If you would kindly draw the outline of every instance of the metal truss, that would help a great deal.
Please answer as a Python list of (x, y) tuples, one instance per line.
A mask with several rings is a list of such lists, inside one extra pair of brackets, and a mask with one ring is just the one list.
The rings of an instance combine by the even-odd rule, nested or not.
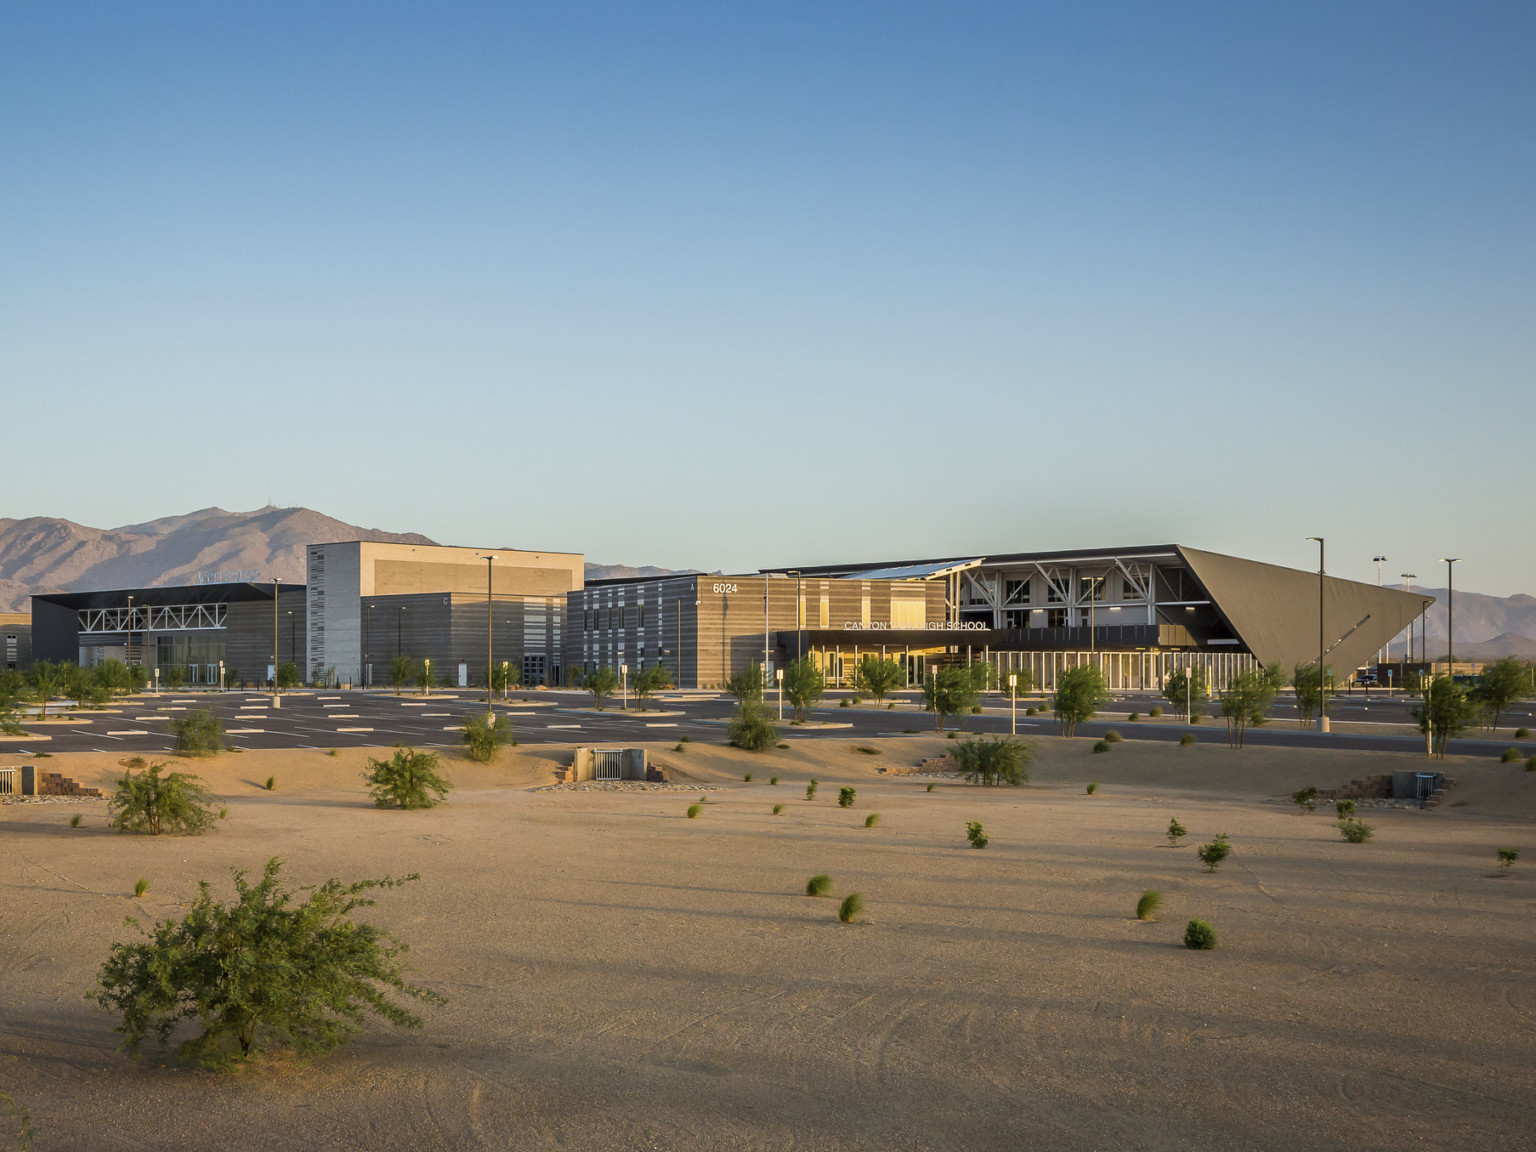
[(78, 616), (81, 634), (100, 634), (142, 631), (160, 632), (208, 629), (224, 629), (226, 625), (226, 604), (186, 604), (182, 605), (148, 606), (79, 610)]

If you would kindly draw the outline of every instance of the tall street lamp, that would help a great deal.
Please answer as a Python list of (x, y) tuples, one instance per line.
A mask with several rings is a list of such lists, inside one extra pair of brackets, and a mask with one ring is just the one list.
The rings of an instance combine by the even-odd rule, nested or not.
[[(1372, 558), (1377, 567), (1378, 587), (1382, 587), (1382, 563), (1389, 561), (1388, 557), (1382, 555), (1378, 555)], [(1383, 662), (1381, 652), (1379, 649), (1377, 658), (1378, 666)], [(1390, 654), (1388, 653), (1388, 659)]]
[(1319, 596), (1319, 651), (1318, 668), (1319, 674), (1318, 725), (1317, 730), (1322, 734), (1330, 731), (1326, 710), (1325, 681), (1325, 665), (1326, 647), (1324, 621), (1325, 569), (1325, 543), (1323, 537), (1308, 537), (1307, 539), (1319, 543), (1319, 580), (1318, 584)]
[(1454, 678), (1454, 606), (1453, 565), (1463, 558), (1443, 558), (1439, 560), (1447, 565), (1448, 619), (1448, 675)]
[(492, 590), (494, 554), (489, 554), (484, 557), (487, 561), (487, 665), (486, 680), (487, 702), (487, 726), (494, 726), (494, 715), (492, 707), (493, 629), (493, 605)]
[[(1408, 634), (1405, 658), (1405, 687), (1408, 675), (1407, 664), (1412, 662), (1412, 655), (1413, 649), (1412, 642), (1413, 634), (1412, 621), (1410, 620), (1408, 627)], [(1401, 578), (1405, 580), (1405, 591), (1411, 592), (1411, 582), (1417, 578), (1415, 573), (1400, 573)]]

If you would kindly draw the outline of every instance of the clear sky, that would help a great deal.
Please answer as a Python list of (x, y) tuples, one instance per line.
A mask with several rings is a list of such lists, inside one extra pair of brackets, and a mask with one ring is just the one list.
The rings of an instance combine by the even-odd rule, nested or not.
[(595, 561), (744, 570), (760, 565), (1172, 541), (1303, 567), (1316, 565), (1308, 535), (1327, 535), (1331, 572), (1374, 580), (1373, 554), (1428, 579), (1440, 555), (1464, 556), (1457, 585), (1497, 594), (1536, 592), (1532, 489), (1536, 474), (1536, 4), (906, 3), (65, 4), (16, 2), (0, 11), (0, 516), (57, 515), (104, 527), (202, 508), (303, 504), (354, 522), (466, 544), (581, 550)]

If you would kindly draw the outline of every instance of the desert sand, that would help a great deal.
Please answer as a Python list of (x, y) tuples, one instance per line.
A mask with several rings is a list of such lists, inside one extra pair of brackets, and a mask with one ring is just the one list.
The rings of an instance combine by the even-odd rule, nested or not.
[[(1425, 762), (1416, 755), (1222, 748), (1211, 731), (1197, 748), (1133, 742), (1094, 756), (1088, 740), (1041, 739), (1030, 785), (995, 789), (878, 775), (877, 767), (943, 751), (943, 739), (877, 740), (878, 756), (831, 737), (761, 757), (703, 744), (652, 750), (680, 781), (716, 786), (700, 819), (685, 819), (689, 792), (540, 791), (559, 752), (546, 747), (480, 767), (448, 754), (451, 803), (426, 813), (375, 810), (361, 785), (364, 752), (251, 752), (189, 763), (230, 807), (218, 830), (199, 838), (123, 836), (105, 827), (105, 802), (0, 806), (0, 1087), (31, 1113), (36, 1149), (934, 1149), (1515, 1148), (1536, 1146), (1536, 774), (1484, 760), (1444, 762), (1460, 784), (1440, 811), (1365, 810), (1376, 839), (1346, 844), (1326, 811), (1301, 816), (1284, 795)], [(227, 897), (230, 866), (256, 871), (275, 854), (291, 883), (421, 872), (365, 914), (408, 941), (416, 980), (450, 998), (414, 1032), (377, 1023), (345, 1049), (301, 1064), (281, 1057), (223, 1075), (117, 1055), (113, 1020), (84, 999), (111, 941), (132, 937), (122, 919), (176, 916), (205, 878)], [(869, 902), (862, 923), (838, 924), (835, 900), (803, 896), (807, 876), (824, 871)], [(85, 784), (110, 788), (114, 758), (79, 754), (43, 762)], [(1194, 845), (1226, 831), (1235, 854), (1213, 875), (1196, 862)], [(1213, 953), (1180, 946), (1188, 917), (1211, 920), (1221, 939)], [(1157, 921), (1137, 922), (1133, 906), (1146, 887), (1167, 893)], [(966, 846), (965, 822), (979, 819), (993, 840), (983, 852)], [(1525, 852), (1510, 874), (1499, 876), (1493, 851), (1508, 844)], [(1169, 849), (1162, 834), (1174, 814), (1191, 830), (1184, 847)], [(836, 788), (857, 787), (855, 808), (837, 808)], [(0, 1122), (0, 1148), (15, 1145), (14, 1119)], [(809, 777), (823, 781), (815, 802), (803, 799)]]

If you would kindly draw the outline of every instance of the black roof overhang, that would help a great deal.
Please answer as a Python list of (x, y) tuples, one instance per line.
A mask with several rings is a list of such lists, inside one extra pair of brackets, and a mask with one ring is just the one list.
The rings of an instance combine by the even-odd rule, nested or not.
[[(232, 582), (228, 583), (178, 586), (165, 586), (131, 589), (35, 594), (32, 599), (74, 610), (127, 607), (128, 596), (132, 596), (135, 605), (148, 607), (193, 604), (213, 604), (255, 601), (271, 601), (274, 596), (272, 583)], [(281, 593), (304, 591), (307, 585), (279, 583), (278, 587)]]

